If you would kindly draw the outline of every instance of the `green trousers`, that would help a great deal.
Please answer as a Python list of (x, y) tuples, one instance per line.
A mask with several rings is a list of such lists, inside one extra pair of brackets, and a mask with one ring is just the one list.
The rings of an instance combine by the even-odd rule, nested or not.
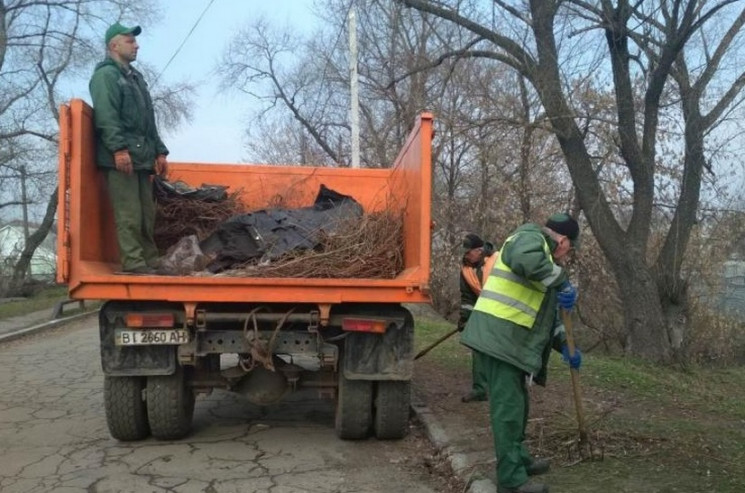
[[(484, 373), (482, 359), (484, 356), (477, 351), (472, 351), (472, 388), (471, 393), (475, 395), (487, 397), (487, 384), (486, 377)], [(460, 317), (457, 323), (458, 330), (462, 331), (466, 324), (473, 310), (468, 310), (461, 308), (460, 313)]]
[(487, 396), (487, 381), (483, 366), (485, 364), (481, 361), (487, 357), (478, 351), (472, 351), (472, 394)]
[(116, 170), (106, 170), (106, 176), (110, 200), (113, 208), (122, 270), (127, 271), (152, 265), (158, 257), (158, 253), (154, 238), (155, 207), (152, 184), (149, 173), (144, 171), (136, 171), (131, 174), (122, 173)]
[(491, 422), (497, 461), (497, 480), (500, 487), (515, 488), (525, 483), (528, 479), (526, 467), (534, 460), (523, 444), (529, 409), (529, 397), (526, 385), (524, 371), (514, 366), (479, 352), (480, 360), (487, 380)]

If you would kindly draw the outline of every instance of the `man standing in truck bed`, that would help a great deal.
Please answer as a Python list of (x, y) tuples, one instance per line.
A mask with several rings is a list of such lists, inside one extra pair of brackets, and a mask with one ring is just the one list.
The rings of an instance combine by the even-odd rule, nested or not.
[(107, 58), (97, 65), (89, 84), (93, 104), (96, 136), (96, 164), (104, 172), (114, 213), (122, 271), (137, 274), (155, 274), (158, 261), (158, 253), (154, 240), (155, 205), (153, 198), (151, 176), (154, 172), (160, 175), (166, 174), (168, 150), (158, 135), (152, 101), (142, 74), (130, 65), (137, 57), (138, 46), (135, 37), (141, 33), (141, 26), (127, 27), (117, 23), (108, 28), (105, 35)]

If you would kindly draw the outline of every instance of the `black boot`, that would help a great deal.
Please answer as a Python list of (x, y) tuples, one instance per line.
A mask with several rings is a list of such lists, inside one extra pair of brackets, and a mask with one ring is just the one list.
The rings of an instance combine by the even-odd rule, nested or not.
[(550, 460), (543, 458), (537, 458), (539, 459), (534, 459), (532, 463), (526, 466), (526, 471), (529, 476), (535, 476), (547, 473), (550, 468)]
[(461, 398), (461, 401), (465, 403), (472, 402), (482, 402), (487, 400), (487, 399), (486, 395), (478, 393), (474, 391), (471, 391), (466, 395)]
[(540, 483), (533, 483), (527, 482), (515, 488), (511, 488), (500, 486), (499, 485), (497, 489), (498, 493), (549, 493), (549, 489), (547, 485)]

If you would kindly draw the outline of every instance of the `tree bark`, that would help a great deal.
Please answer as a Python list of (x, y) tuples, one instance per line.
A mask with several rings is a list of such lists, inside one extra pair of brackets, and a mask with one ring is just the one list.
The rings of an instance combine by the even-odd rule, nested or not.
[(631, 254), (620, 258), (608, 258), (618, 283), (622, 303), (624, 318), (624, 323), (627, 335), (624, 346), (624, 351), (629, 354), (657, 362), (669, 362), (673, 354), (668, 333), (664, 328), (668, 326), (658, 290), (657, 281), (651, 270), (644, 260), (644, 256)]
[(532, 209), (530, 188), (532, 140), (534, 129), (531, 119), (527, 88), (523, 76), (518, 76), (518, 83), (520, 91), (520, 96), (523, 124), (520, 148), (519, 181), (520, 184), (518, 192), (523, 221), (529, 221), (532, 216)]
[(6, 56), (7, 51), (8, 35), (6, 27), (6, 18), (7, 12), (6, 7), (4, 1), (0, 0), (0, 70), (2, 70)]

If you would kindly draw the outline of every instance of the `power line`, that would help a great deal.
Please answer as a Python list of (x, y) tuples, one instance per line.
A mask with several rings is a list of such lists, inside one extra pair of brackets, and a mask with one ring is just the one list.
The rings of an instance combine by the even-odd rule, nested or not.
[(204, 9), (199, 16), (192, 27), (174, 53), (160, 72), (155, 79), (152, 85), (152, 88), (156, 86), (160, 78), (168, 67), (178, 54), (201, 21), (204, 16), (215, 0), (210, 0), (206, 7)]

